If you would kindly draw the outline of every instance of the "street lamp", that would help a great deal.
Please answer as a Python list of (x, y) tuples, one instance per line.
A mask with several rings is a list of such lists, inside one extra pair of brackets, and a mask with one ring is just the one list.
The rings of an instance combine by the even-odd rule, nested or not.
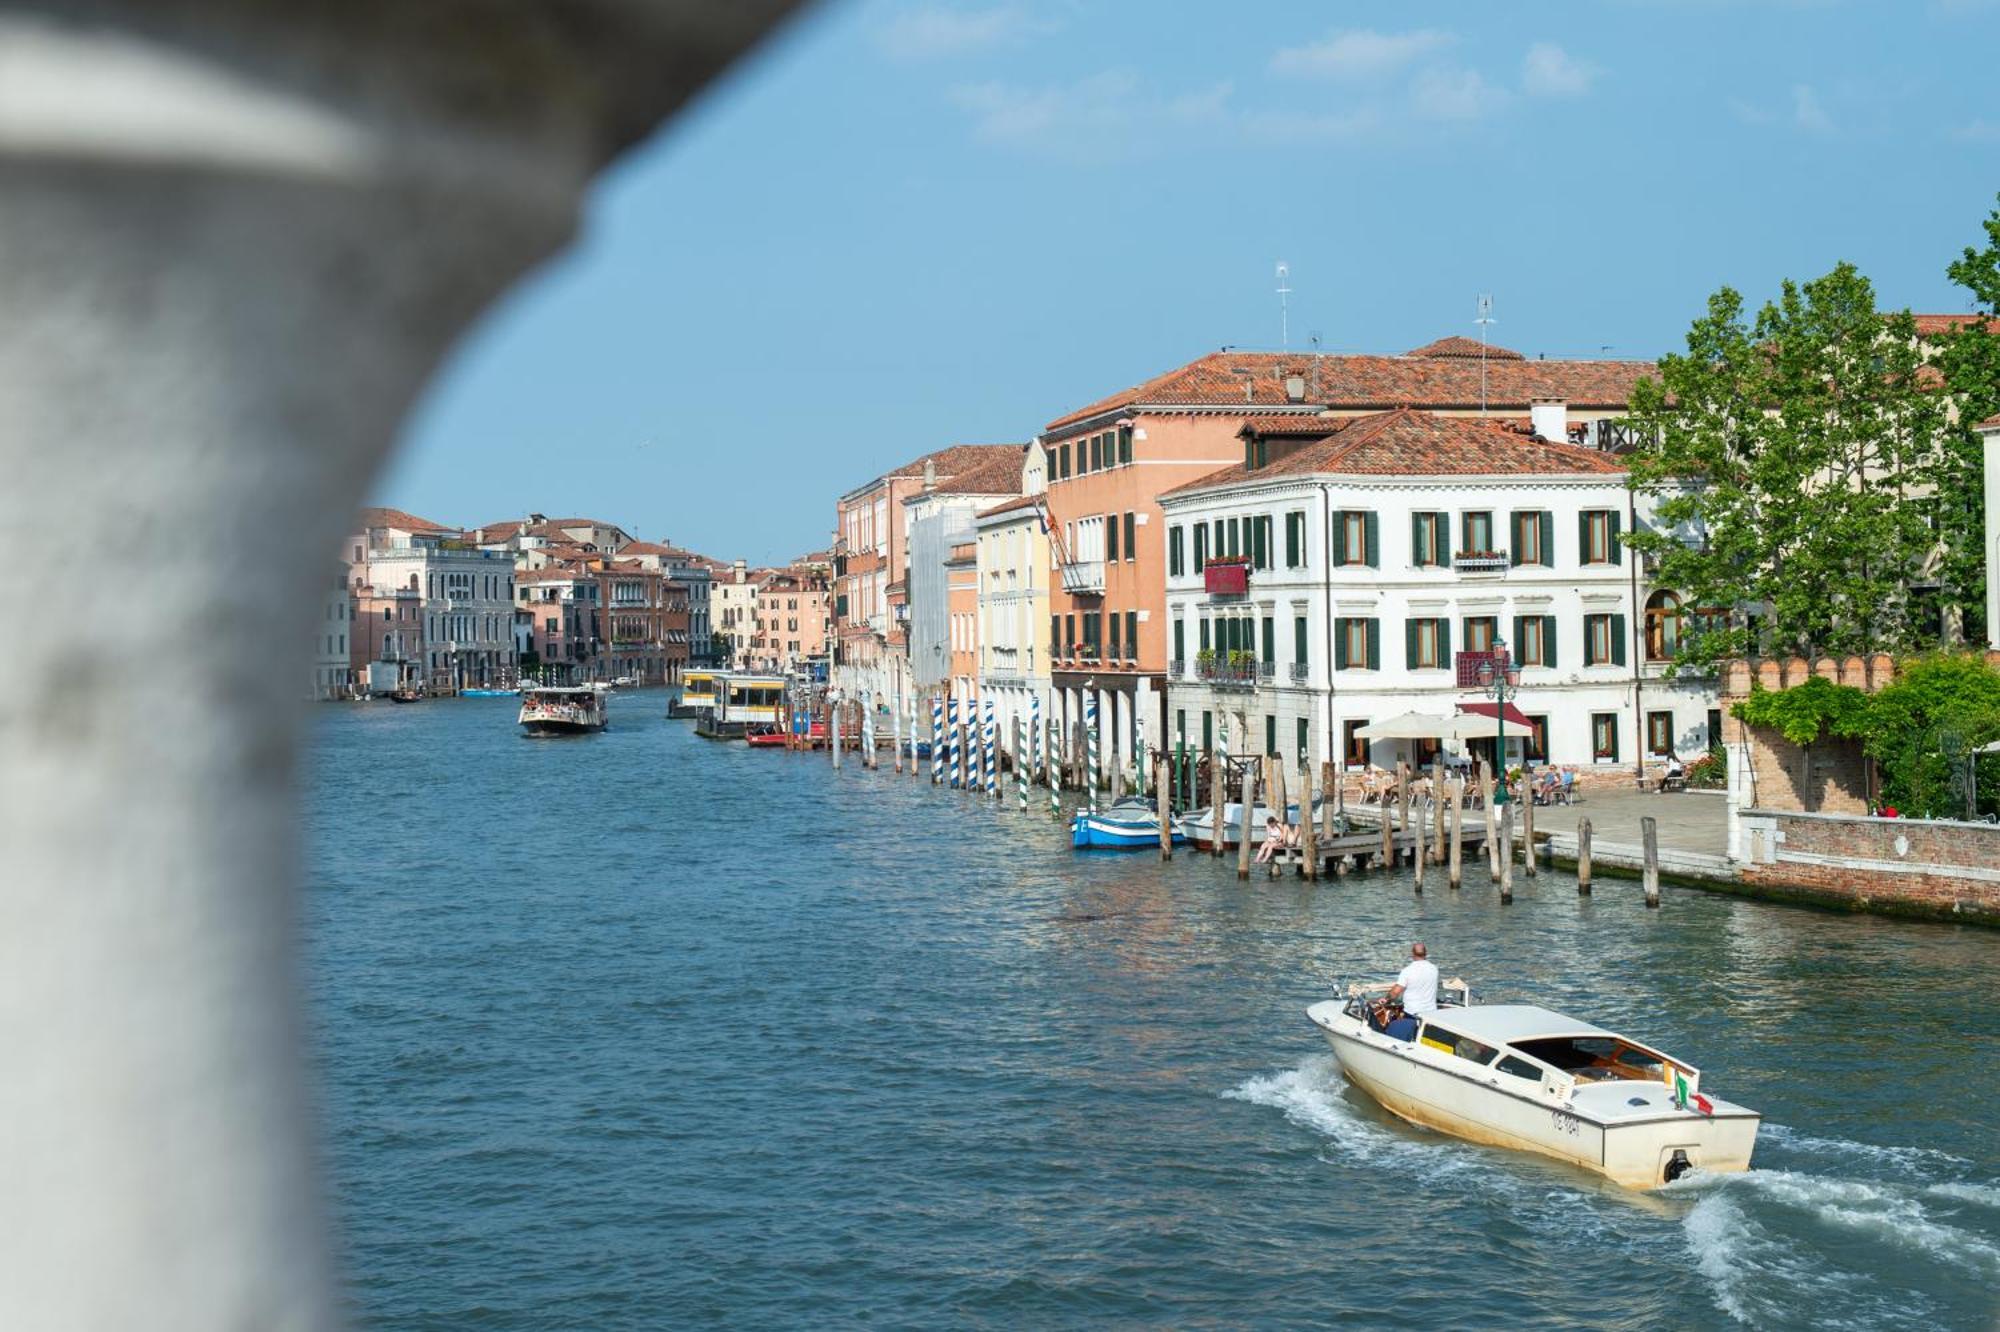
[(1496, 764), (1499, 779), (1496, 784), (1494, 800), (1495, 805), (1504, 805), (1508, 800), (1505, 758), (1505, 713), (1510, 690), (1518, 692), (1521, 671), (1511, 661), (1508, 646), (1504, 638), (1495, 637), (1488, 660), (1481, 663), (1477, 672), (1479, 682), (1487, 696), (1497, 701)]

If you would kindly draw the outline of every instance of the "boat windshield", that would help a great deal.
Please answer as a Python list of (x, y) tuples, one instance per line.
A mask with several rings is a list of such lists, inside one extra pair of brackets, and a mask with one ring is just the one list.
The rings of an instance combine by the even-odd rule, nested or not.
[(1575, 1077), (1579, 1084), (1622, 1079), (1658, 1081), (1663, 1078), (1665, 1063), (1659, 1056), (1610, 1035), (1543, 1038), (1513, 1042), (1516, 1049)]

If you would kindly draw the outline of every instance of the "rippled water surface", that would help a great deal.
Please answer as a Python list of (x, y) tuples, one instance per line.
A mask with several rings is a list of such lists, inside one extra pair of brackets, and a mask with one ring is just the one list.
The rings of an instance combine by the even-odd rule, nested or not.
[[(324, 710), (309, 763), (307, 932), (331, 1159), (353, 1306), (368, 1324), (393, 1328), (1154, 1325), (1960, 1327), (1991, 1327), (2000, 1316), (2000, 1036), (1988, 1012), (2000, 982), (2000, 939), (1991, 932), (1854, 919), (1673, 890), (1652, 914), (1616, 879), (1580, 902), (1567, 875), (1522, 882), (1504, 911), (1481, 871), (1413, 900), (1405, 876), (1247, 883), (1205, 856), (1073, 855), (1045, 811), (1027, 817), (895, 775), (698, 740), (654, 692), (617, 696), (605, 735), (540, 742), (518, 735), (506, 699)], [(1702, 1065), (1705, 1085), (1768, 1115), (1753, 1172), (1633, 1196), (1554, 1164), (1404, 1127), (1349, 1087), (1302, 1010), (1342, 979), (1389, 974), (1416, 935), (1482, 999), (1538, 1001), (1649, 1039)]]

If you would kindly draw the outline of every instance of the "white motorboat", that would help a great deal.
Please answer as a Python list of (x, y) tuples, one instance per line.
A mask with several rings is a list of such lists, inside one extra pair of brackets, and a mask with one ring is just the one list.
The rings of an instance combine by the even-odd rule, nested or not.
[(544, 687), (524, 689), (518, 721), (529, 735), (553, 735), (590, 733), (604, 730), (608, 722), (604, 691), (593, 686), (567, 687)]
[(1646, 1189), (1672, 1182), (1688, 1171), (1735, 1172), (1748, 1169), (1762, 1115), (1702, 1093), (1698, 1068), (1624, 1036), (1534, 1005), (1474, 1005), (1462, 980), (1440, 984), (1440, 1008), (1422, 1020), (1410, 1016), (1379, 1031), (1367, 1021), (1368, 998), (1389, 986), (1349, 986), (1346, 998), (1312, 1004), (1306, 1013), (1328, 1038), (1347, 1078), (1399, 1118), (1472, 1141), (1530, 1151), (1572, 1162), (1629, 1188)]

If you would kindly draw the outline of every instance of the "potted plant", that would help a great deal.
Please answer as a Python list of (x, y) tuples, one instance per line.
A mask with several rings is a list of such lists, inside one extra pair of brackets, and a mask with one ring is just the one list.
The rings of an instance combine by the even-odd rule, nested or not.
[(1197, 652), (1195, 660), (1198, 673), (1205, 676), (1212, 673), (1215, 663), (1215, 653), (1210, 649), (1204, 648)]

